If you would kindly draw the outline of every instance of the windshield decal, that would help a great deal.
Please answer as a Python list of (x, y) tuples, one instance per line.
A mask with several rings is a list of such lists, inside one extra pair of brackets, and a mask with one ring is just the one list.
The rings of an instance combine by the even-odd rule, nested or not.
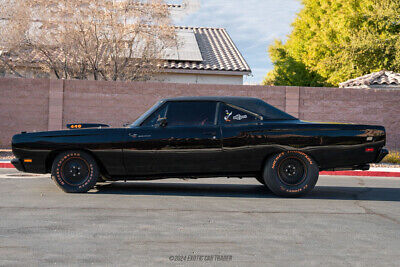
[(239, 121), (243, 119), (246, 119), (247, 117), (247, 115), (244, 115), (238, 114), (234, 116), (233, 119), (235, 120), (239, 120)]
[(230, 112), (227, 110), (225, 110), (226, 116), (225, 115), (224, 119), (226, 122), (230, 122), (232, 120), (229, 119), (230, 117), (233, 113), (234, 112)]

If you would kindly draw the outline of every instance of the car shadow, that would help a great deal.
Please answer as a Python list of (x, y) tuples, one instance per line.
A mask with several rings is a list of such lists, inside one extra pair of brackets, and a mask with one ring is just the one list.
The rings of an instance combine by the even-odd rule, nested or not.
[[(100, 184), (96, 186), (96, 190), (90, 191), (91, 194), (110, 194), (133, 195), (157, 195), (162, 196), (215, 197), (253, 198), (279, 198), (262, 185), (253, 184), (225, 184), (181, 183), (136, 182), (115, 182), (113, 183)], [(384, 201), (400, 201), (400, 188), (362, 187), (317, 186), (308, 195), (300, 197), (304, 199), (324, 199), (347, 200), (361, 200)]]

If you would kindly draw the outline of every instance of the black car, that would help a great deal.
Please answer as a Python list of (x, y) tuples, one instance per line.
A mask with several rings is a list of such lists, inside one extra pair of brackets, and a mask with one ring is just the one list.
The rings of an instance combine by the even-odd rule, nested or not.
[(256, 98), (240, 97), (183, 97), (161, 100), (132, 124), (125, 128), (111, 128), (102, 124), (69, 124), (70, 130), (23, 133), (15, 135), (12, 140), (12, 147), (15, 158), (11, 161), (18, 170), (33, 173), (51, 173), (53, 179), (60, 188), (66, 192), (85, 192), (93, 188), (96, 183), (102, 181), (133, 180), (145, 180), (171, 178), (232, 177), (254, 177), (277, 195), (294, 196), (305, 194), (314, 188), (321, 170), (344, 169), (369, 169), (368, 163), (380, 162), (387, 153), (385, 146), (386, 135), (384, 127), (367, 125), (316, 123), (302, 121)]

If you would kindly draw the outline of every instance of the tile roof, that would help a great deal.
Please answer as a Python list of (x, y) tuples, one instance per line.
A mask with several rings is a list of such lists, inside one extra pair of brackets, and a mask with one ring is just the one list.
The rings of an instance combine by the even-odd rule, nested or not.
[(396, 73), (392, 71), (388, 71), (382, 70), (382, 71), (369, 74), (353, 79), (340, 83), (339, 86), (340, 88), (357, 87), (362, 87), (375, 86), (375, 87), (380, 85), (385, 86), (387, 86), (400, 85), (400, 73)]
[(162, 67), (166, 69), (197, 70), (222, 71), (227, 71), (244, 72), (243, 74), (251, 73), (251, 69), (228, 34), (226, 30), (222, 28), (185, 27), (176, 27), (178, 29), (187, 30), (191, 30), (194, 32), (203, 60), (203, 61), (196, 62), (192, 61), (180, 61), (170, 60), (166, 61)]
[[(221, 28), (183, 27), (176, 27), (177, 30), (190, 30), (194, 33), (201, 55), (202, 61), (169, 60), (165, 60), (163, 64), (159, 66), (164, 69), (165, 72), (172, 71), (178, 71), (186, 73), (204, 71), (212, 71), (216, 73), (221, 72), (231, 72), (234, 74), (246, 75), (251, 73), (251, 69), (230, 37), (225, 29)], [(32, 50), (26, 52), (24, 62), (29, 62), (33, 63), (43, 60), (43, 56), (37, 50)], [(10, 60), (17, 62), (21, 60), (18, 56), (14, 55), (10, 56)], [(60, 55), (55, 55), (62, 57), (61, 53)]]

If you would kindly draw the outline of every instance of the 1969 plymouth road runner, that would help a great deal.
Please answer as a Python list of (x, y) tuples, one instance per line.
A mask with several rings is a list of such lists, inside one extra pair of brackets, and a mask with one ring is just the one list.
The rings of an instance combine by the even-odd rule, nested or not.
[(122, 128), (111, 128), (102, 124), (68, 124), (69, 130), (23, 133), (13, 136), (12, 147), (15, 158), (11, 161), (18, 170), (33, 173), (50, 173), (53, 180), (65, 192), (87, 192), (98, 182), (124, 180), (145, 180), (169, 178), (231, 177), (254, 177), (277, 195), (286, 196), (299, 196), (312, 190), (316, 184), (321, 170), (344, 169), (354, 169), (367, 170), (370, 163), (380, 162), (388, 153), (385, 148), (386, 136), (384, 127), (380, 126), (305, 122), (279, 110), (259, 99), (244, 97), (180, 97), (160, 101), (129, 126)]

